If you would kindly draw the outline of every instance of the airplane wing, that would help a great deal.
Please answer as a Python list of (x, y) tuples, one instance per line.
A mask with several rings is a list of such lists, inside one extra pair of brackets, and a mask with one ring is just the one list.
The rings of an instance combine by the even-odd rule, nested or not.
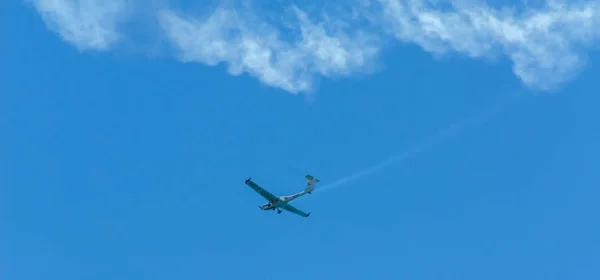
[(288, 211), (304, 217), (307, 217), (311, 214), (309, 213), (304, 213), (303, 211), (299, 210), (291, 205), (286, 203), (287, 204), (285, 204), (279, 207), (281, 208)]
[(254, 183), (250, 178), (246, 180), (245, 183), (262, 196), (270, 202), (272, 202), (277, 199), (277, 197), (261, 187), (255, 183)]

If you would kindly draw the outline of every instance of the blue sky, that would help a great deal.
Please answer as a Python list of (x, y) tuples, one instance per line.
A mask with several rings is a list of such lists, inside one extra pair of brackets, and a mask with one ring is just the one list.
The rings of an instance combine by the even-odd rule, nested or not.
[[(0, 138), (0, 258), (2, 279), (275, 279), (282, 276), (288, 279), (599, 279), (600, 227), (597, 222), (600, 174), (599, 96), (594, 44), (600, 34), (598, 1), (478, 4), (417, 2), (401, 3), (394, 0), (319, 3), (314, 1), (293, 6), (291, 2), (264, 3), (159, 1), (144, 4), (140, 1), (33, 0), (26, 2), (2, 1), (0, 69), (0, 126), (5, 137)], [(302, 190), (307, 172), (321, 179), (321, 189), (292, 203), (312, 215), (308, 218), (257, 209), (265, 201), (243, 183), (247, 177), (279, 196)], [(516, 6), (512, 13), (502, 8)]]

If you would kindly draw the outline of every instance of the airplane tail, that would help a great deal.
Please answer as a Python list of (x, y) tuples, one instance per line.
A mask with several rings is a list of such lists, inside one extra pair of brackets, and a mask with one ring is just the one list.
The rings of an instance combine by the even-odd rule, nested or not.
[(307, 193), (311, 194), (311, 193), (315, 188), (316, 183), (320, 182), (319, 180), (311, 175), (307, 174), (305, 177), (307, 180), (307, 185), (304, 191)]

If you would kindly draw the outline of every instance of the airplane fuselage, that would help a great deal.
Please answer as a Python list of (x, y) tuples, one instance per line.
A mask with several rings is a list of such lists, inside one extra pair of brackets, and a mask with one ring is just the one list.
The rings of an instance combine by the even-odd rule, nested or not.
[(260, 207), (263, 210), (274, 210), (278, 208), (292, 200), (300, 196), (301, 193), (298, 194), (290, 196), (281, 196), (269, 202), (268, 202)]
[(275, 210), (276, 208), (276, 206), (270, 203), (270, 202), (268, 203), (267, 203), (259, 207), (263, 210)]
[(263, 210), (274, 210), (291, 201), (306, 194), (308, 194), (311, 192), (304, 191), (292, 195), (286, 196), (280, 196), (265, 204), (259, 207)]

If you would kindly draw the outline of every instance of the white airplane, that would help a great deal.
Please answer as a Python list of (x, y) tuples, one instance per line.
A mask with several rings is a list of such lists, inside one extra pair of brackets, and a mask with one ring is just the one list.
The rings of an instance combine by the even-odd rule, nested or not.
[(259, 206), (261, 210), (273, 210), (277, 209), (279, 214), (283, 211), (280, 209), (286, 210), (304, 217), (308, 217), (310, 215), (310, 211), (308, 214), (290, 205), (289, 202), (297, 198), (306, 194), (311, 194), (315, 187), (316, 183), (320, 182), (319, 180), (310, 175), (306, 175), (305, 177), (307, 180), (307, 185), (303, 191), (292, 195), (286, 196), (281, 196), (277, 197), (264, 189), (255, 183), (249, 178), (244, 182), (262, 196), (269, 201), (265, 205)]

